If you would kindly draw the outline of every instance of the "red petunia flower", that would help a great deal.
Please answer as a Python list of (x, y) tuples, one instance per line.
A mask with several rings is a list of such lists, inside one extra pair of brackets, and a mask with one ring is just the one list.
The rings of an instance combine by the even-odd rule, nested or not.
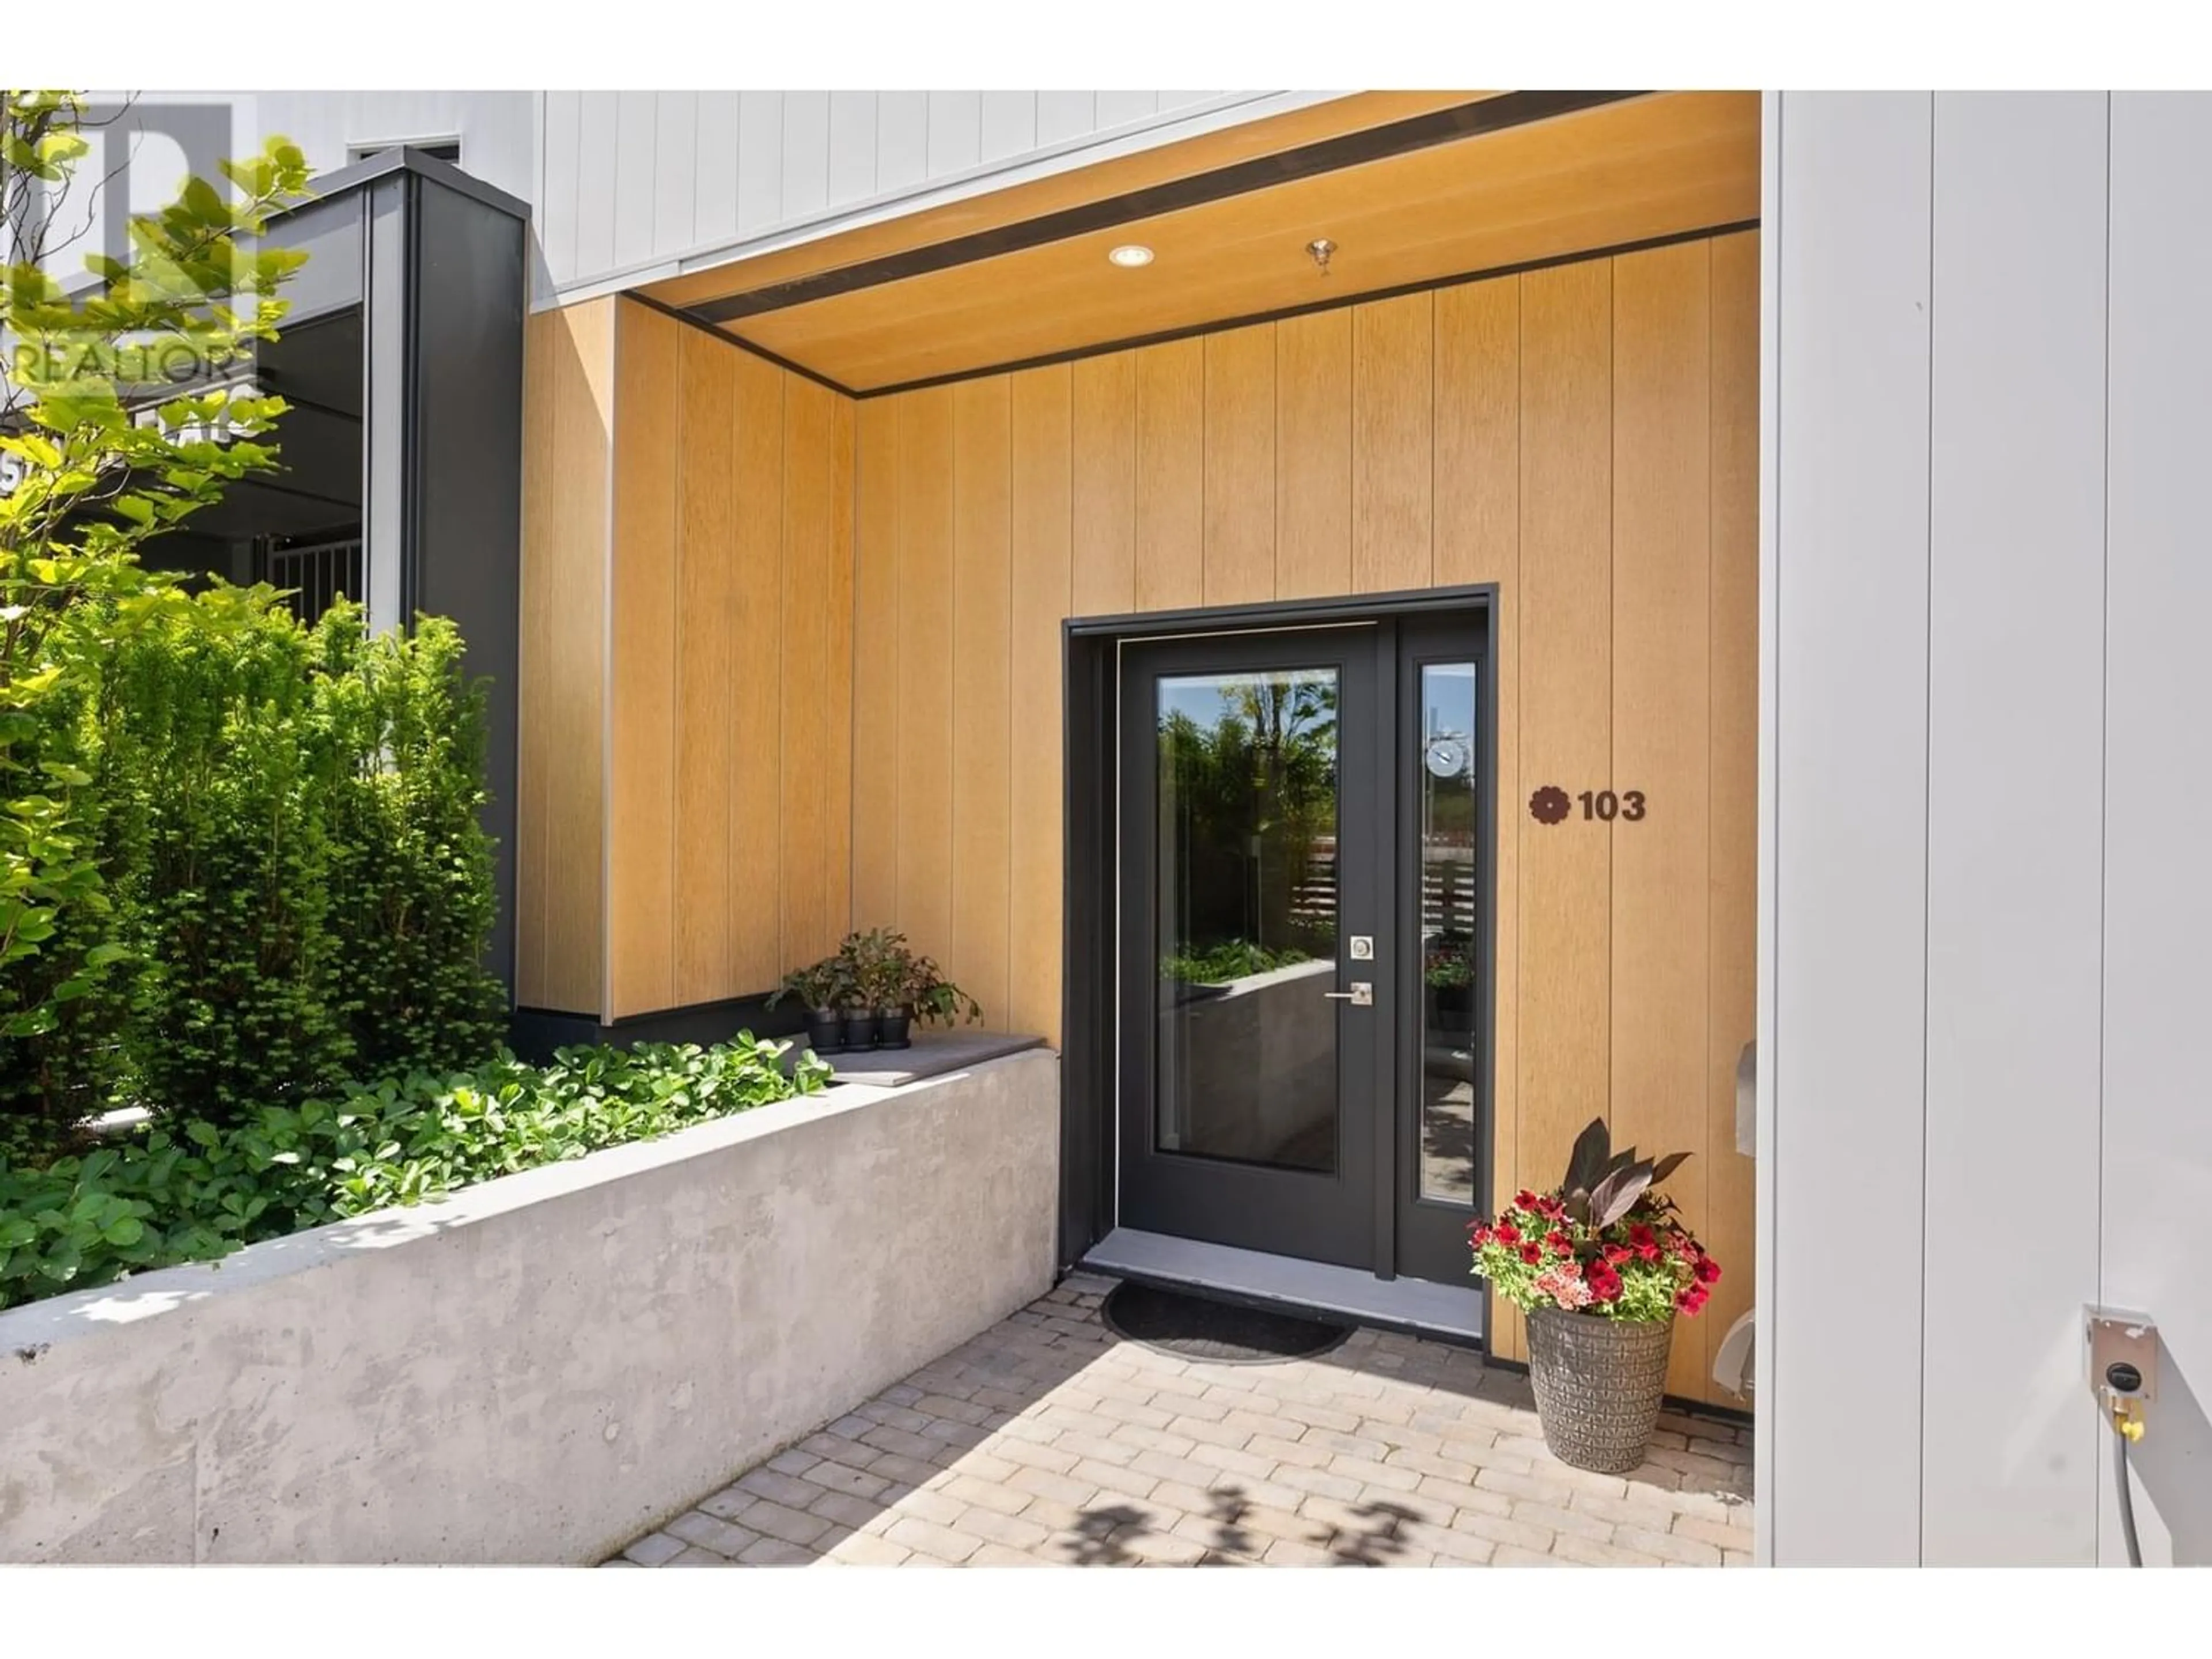
[(1640, 1252), (1646, 1247), (1656, 1244), (1656, 1237), (1650, 1225), (1638, 1223), (1630, 1226), (1630, 1243)]
[(1677, 1293), (1674, 1304), (1679, 1311), (1693, 1316), (1699, 1312), (1710, 1298), (1710, 1292), (1701, 1286), (1692, 1285)]
[(1723, 1273), (1719, 1263), (1709, 1255), (1701, 1255), (1696, 1262), (1694, 1270), (1697, 1279), (1701, 1285), (1710, 1286), (1717, 1281)]
[(1534, 1243), (1524, 1244), (1520, 1250), (1521, 1256), (1524, 1262), (1532, 1265), (1540, 1264), (1542, 1258), (1542, 1250)]
[(1607, 1243), (1601, 1248), (1605, 1261), (1611, 1266), (1616, 1267), (1631, 1260), (1635, 1253), (1628, 1247), (1616, 1243)]
[(1492, 1236), (1496, 1242), (1510, 1245), (1520, 1242), (1521, 1236), (1516, 1227), (1509, 1221), (1500, 1220), (1493, 1229)]
[(1539, 1207), (1539, 1200), (1533, 1193), (1525, 1188), (1516, 1194), (1514, 1203), (1516, 1208), (1524, 1211), (1536, 1211)]
[(1593, 1261), (1584, 1273), (1584, 1280), (1596, 1301), (1607, 1302), (1617, 1300), (1622, 1291), (1622, 1283), (1618, 1274), (1611, 1266), (1603, 1261)]
[(1538, 1200), (1535, 1207), (1538, 1212), (1547, 1218), (1556, 1220), (1562, 1218), (1565, 1212), (1565, 1203), (1554, 1197)]
[(1548, 1233), (1545, 1240), (1546, 1245), (1556, 1254), (1562, 1255), (1571, 1255), (1573, 1248), (1571, 1241), (1564, 1232), (1555, 1230)]

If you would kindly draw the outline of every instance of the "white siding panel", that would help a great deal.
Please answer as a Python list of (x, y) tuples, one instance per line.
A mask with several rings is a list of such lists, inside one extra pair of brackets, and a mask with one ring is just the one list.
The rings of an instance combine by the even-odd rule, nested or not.
[[(537, 204), (537, 227), (548, 270), (556, 285), (574, 280), (577, 266), (577, 214), (581, 135), (581, 95), (575, 92), (550, 91), (545, 94), (541, 196)], [(469, 160), (465, 143), (464, 164)]]
[(1037, 143), (1042, 148), (1086, 136), (1097, 128), (1096, 94), (1087, 91), (1039, 91), (1037, 96)]
[(829, 204), (830, 141), (830, 94), (817, 92), (788, 92), (783, 94), (782, 219), (796, 219), (822, 211)]
[(981, 159), (987, 163), (1025, 152), (1037, 147), (1037, 94), (1025, 91), (994, 91), (983, 93), (981, 116)]
[(742, 94), (735, 92), (706, 92), (697, 94), (694, 203), (696, 240), (703, 246), (735, 236), (738, 222), (738, 161)]
[[(2122, 94), (2112, 97), (2109, 482), (2106, 645), (2102, 1302), (2156, 1317), (2163, 1347), (2149, 1436), (2135, 1449), (2136, 1512), (2146, 1565), (2212, 1565), (2212, 1298), (2197, 1249), (2178, 1248), (2212, 1212), (2212, 1113), (2205, 1088), (2207, 1009), (2212, 1009), (2212, 871), (2205, 828), (2212, 823), (2212, 732), (2203, 671), (2205, 621), (2212, 616), (2212, 557), (2207, 557), (2206, 465), (2212, 451), (2212, 98), (2200, 94)], [(2099, 1555), (2106, 1565), (2124, 1562), (2115, 1505), (2105, 1496)]]
[(1148, 118), (1158, 112), (1159, 94), (1155, 91), (1102, 91), (1096, 93), (1096, 118), (1097, 129), (1103, 131)]
[(1966, 94), (1936, 99), (1931, 450), (1926, 1285), (1923, 1560), (1944, 1565), (2085, 1562), (2094, 1559), (2100, 1429), (2081, 1397), (2081, 1310), (2096, 1297), (2103, 665), (2098, 619), (2103, 587), (2106, 101), (2103, 95)]
[(1771, 1184), (1779, 1225), (1759, 1334), (1770, 1391), (1759, 1398), (1761, 1436), (1772, 1437), (1774, 1562), (1911, 1565), (1918, 1558), (1926, 797), (1928, 406), (1931, 100), (1924, 94), (1784, 95), (1780, 118), (1778, 260), (1776, 533), (1775, 908), (1772, 1078)]
[(878, 154), (876, 188), (882, 194), (918, 185), (928, 176), (929, 118), (929, 94), (919, 92), (886, 92), (879, 94), (878, 113)]
[(876, 193), (877, 140), (877, 95), (868, 92), (837, 92), (830, 94), (830, 123), (829, 201), (833, 207), (864, 200)]
[(981, 159), (981, 96), (978, 92), (933, 91), (928, 94), (927, 175), (933, 178), (975, 167)]
[(740, 236), (766, 229), (781, 220), (783, 94), (771, 91), (748, 91), (742, 95), (738, 165), (738, 213)]
[(624, 92), (618, 94), (613, 260), (617, 268), (642, 262), (653, 255), (656, 190), (656, 94), (647, 92)]
[(653, 219), (652, 252), (689, 247), (696, 241), (695, 197), (697, 157), (696, 143), (698, 94), (690, 92), (663, 92), (657, 94)]
[(575, 276), (581, 278), (605, 272), (614, 266), (618, 94), (605, 92), (588, 92), (581, 94), (580, 154), (577, 195)]

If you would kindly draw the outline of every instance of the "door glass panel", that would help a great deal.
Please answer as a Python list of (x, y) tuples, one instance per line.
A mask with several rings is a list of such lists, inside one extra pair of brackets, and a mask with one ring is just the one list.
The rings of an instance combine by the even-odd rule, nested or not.
[(1474, 733), (1475, 730), (1475, 668), (1471, 661), (1425, 664), (1419, 672), (1419, 845), (1421, 888), (1419, 965), (1422, 996), (1419, 1194), (1425, 1199), (1468, 1206), (1474, 1201), (1475, 1161), (1474, 1018), (1476, 992)]
[(1335, 1171), (1339, 1138), (1338, 1008), (1324, 996), (1335, 988), (1338, 915), (1338, 676), (1331, 668), (1161, 677), (1158, 684), (1157, 973), (1155, 1140), (1158, 1151), (1307, 1170)]

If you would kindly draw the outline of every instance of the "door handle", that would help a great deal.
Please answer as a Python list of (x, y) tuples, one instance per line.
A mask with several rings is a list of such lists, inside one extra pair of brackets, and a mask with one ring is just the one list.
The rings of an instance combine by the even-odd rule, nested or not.
[(1374, 1001), (1372, 983), (1365, 981), (1353, 981), (1347, 990), (1323, 993), (1324, 997), (1329, 1000), (1346, 1000), (1357, 1006), (1370, 1006)]

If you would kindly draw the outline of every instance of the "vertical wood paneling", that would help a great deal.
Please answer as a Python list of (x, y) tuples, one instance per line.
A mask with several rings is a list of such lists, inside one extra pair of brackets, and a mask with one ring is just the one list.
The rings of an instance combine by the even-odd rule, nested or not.
[(899, 815), (897, 922), (920, 952), (949, 957), (951, 937), (951, 819), (954, 428), (952, 390), (935, 387), (902, 399), (898, 492), (900, 567), (898, 746)]
[(1274, 325), (1261, 325), (1205, 336), (1204, 498), (1203, 593), (1207, 605), (1262, 602), (1275, 597), (1276, 374)]
[[(1926, 1224), (1922, 1560), (1928, 1565), (2094, 1564), (2107, 1432), (2082, 1408), (2075, 1322), (2098, 1293), (2105, 662), (2093, 621), (2105, 589), (2107, 100), (2103, 94), (1940, 94), (1935, 110), (1929, 622), (1926, 1182)], [(2035, 1223), (2006, 1237), (2004, 1296), (1956, 1295), (1958, 1267), (1987, 1249), (1987, 1219), (1970, 1194), (2034, 1193)], [(2024, 780), (2033, 780), (2033, 808), (2012, 807)]]
[(856, 410), (858, 441), (855, 514), (853, 707), (853, 926), (864, 929), (892, 923), (897, 916), (900, 828), (898, 750), (901, 621), (900, 431), (903, 398), (862, 401)]
[(830, 94), (830, 125), (829, 201), (833, 207), (862, 200), (876, 193), (877, 142), (877, 96), (864, 91), (840, 91)]
[(670, 644), (674, 634), (676, 502), (679, 323), (641, 307), (624, 305), (618, 313), (611, 604), (609, 886), (610, 947), (608, 1007), (613, 1016), (673, 1005), (675, 674)]
[(606, 554), (615, 398), (615, 301), (605, 300), (531, 316), (526, 338), (521, 635), (518, 769), (518, 1001), (524, 1006), (598, 1015), (605, 1006)]
[[(1593, 781), (1619, 792), (1640, 790), (1646, 802), (1644, 819), (1612, 824), (1611, 1124), (1618, 1142), (1657, 1152), (1705, 1151), (1708, 1089), (1711, 536), (1710, 243), (1698, 240), (1613, 259), (1613, 763)], [(1694, 1155), (1671, 1176), (1668, 1189), (1693, 1232), (1705, 1230), (1708, 1158)], [(1698, 1393), (1705, 1377), (1701, 1327), (1672, 1348), (1668, 1387), (1679, 1395)]]
[(830, 94), (823, 92), (785, 92), (783, 98), (781, 217), (787, 221), (821, 212), (830, 202)]
[(1354, 308), (1352, 534), (1353, 590), (1363, 592), (1406, 590), (1429, 586), (1431, 574), (1433, 296), (1425, 291)]
[(1710, 783), (1708, 1077), (1704, 1159), (1707, 1188), (1701, 1237), (1724, 1269), (1701, 1322), (1707, 1377), (1729, 1324), (1753, 1304), (1754, 1161), (1737, 1150), (1735, 1080), (1739, 1055), (1754, 1035), (1756, 990), (1756, 892), (1749, 876), (1756, 859), (1758, 734), (1758, 507), (1759, 251), (1757, 232), (1715, 240), (1711, 248), (1711, 780)]
[(855, 588), (855, 405), (851, 398), (830, 398), (829, 471), (830, 540), (823, 605), (828, 639), (823, 694), (828, 728), (823, 763), (826, 821), (822, 856), (826, 868), (830, 931), (839, 936), (852, 927), (854, 730)]
[(1519, 536), (1519, 378), (1520, 283), (1510, 277), (1443, 289), (1435, 295), (1434, 581), (1440, 586), (1500, 580), (1516, 563)]
[(738, 157), (738, 232), (742, 236), (764, 228), (782, 218), (783, 95), (781, 92), (750, 90), (741, 94)]
[(750, 757), (748, 763), (732, 766), (726, 823), (730, 900), (726, 914), (735, 977), (750, 990), (771, 987), (790, 964), (782, 960), (779, 893), (783, 878), (780, 790), (783, 732), (778, 642), (783, 635), (784, 374), (763, 360), (741, 352), (737, 362), (737, 412), (734, 445), (737, 513), (737, 647), (733, 653), (729, 710), (735, 750)]
[(733, 757), (729, 693), (736, 639), (735, 501), (731, 439), (736, 415), (737, 355), (696, 329), (679, 329), (679, 426), (677, 454), (678, 498), (674, 649), (677, 669), (675, 719), (675, 837), (674, 994), (680, 1004), (701, 1003), (737, 994), (727, 923), (730, 880), (725, 824)]
[(1072, 368), (1062, 364), (1012, 376), (1012, 556), (1010, 608), (1012, 689), (1016, 705), (1010, 733), (1009, 789), (1011, 803), (1009, 993), (1005, 1025), (1012, 1030), (1041, 1032), (1056, 1044), (1061, 1027), (1063, 854), (1061, 623), (1072, 605)]
[[(1498, 590), (1492, 630), (1493, 698), (1488, 728), (1494, 735), (1495, 837), (1492, 891), (1492, 1205), (1501, 1207), (1523, 1182), (1518, 1153), (1519, 849), (1527, 818), (1519, 778), (1519, 488), (1520, 483), (1519, 281), (1509, 278), (1440, 290), (1436, 296), (1434, 574), (1438, 584), (1490, 582)], [(1493, 1351), (1516, 1358), (1525, 1352), (1518, 1314), (1508, 1304), (1493, 1301)]]
[(1081, 616), (1121, 615), (1135, 610), (1135, 368), (1133, 353), (1119, 352), (1078, 361), (1072, 365), (1073, 489), (1073, 614)]
[[(1602, 262), (1526, 273), (1522, 281), (1521, 592), (1519, 654), (1521, 795), (1548, 785), (1572, 795), (1606, 786), (1611, 763), (1611, 267)], [(1610, 1079), (1610, 830), (1571, 816), (1563, 823), (1525, 828), (1520, 850), (1519, 1164), (1525, 1178), (1538, 1184), (1556, 1179), (1579, 1128), (1608, 1112)], [(1516, 822), (1527, 819), (1528, 801), (1510, 803)]]
[(1009, 744), (1012, 710), (1010, 679), (1011, 428), (1007, 378), (994, 376), (963, 383), (953, 389), (952, 758), (951, 959), (960, 963), (959, 982), (982, 1004), (987, 1024), (1004, 1030), (1007, 1015), (1010, 872)]
[(1335, 596), (1352, 591), (1351, 559), (1352, 340), (1353, 307), (1344, 307), (1285, 319), (1276, 325), (1278, 351), (1277, 595), (1283, 599)]
[(663, 91), (655, 94), (655, 125), (651, 252), (690, 247), (696, 240), (695, 216), (697, 103), (699, 94), (684, 91)]
[(1136, 487), (1135, 605), (1139, 611), (1190, 607), (1203, 603), (1204, 339), (1195, 337), (1136, 349)]
[(811, 382), (787, 376), (783, 400), (781, 626), (780, 643), (781, 879), (776, 890), (781, 904), (780, 960), (786, 969), (820, 958), (833, 949), (839, 933), (832, 917), (825, 851), (828, 835), (830, 726), (828, 603), (830, 596), (830, 404), (835, 394)]

